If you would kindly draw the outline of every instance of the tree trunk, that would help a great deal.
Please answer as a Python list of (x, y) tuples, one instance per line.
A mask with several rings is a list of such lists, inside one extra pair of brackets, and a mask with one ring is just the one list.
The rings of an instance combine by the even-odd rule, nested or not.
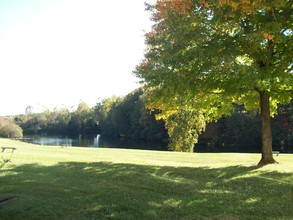
[(274, 159), (273, 157), (272, 150), (272, 131), (271, 127), (270, 110), (270, 98), (268, 93), (266, 92), (261, 91), (259, 92), (260, 96), (260, 100), (261, 118), (261, 125), (262, 131), (261, 129), (262, 137), (262, 155), (261, 159), (258, 164), (259, 165), (264, 165), (268, 164), (277, 163)]

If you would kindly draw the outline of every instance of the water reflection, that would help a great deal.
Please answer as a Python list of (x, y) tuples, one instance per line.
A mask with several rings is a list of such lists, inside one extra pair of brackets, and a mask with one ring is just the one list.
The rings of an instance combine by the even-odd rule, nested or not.
[(94, 138), (94, 142), (93, 147), (100, 147), (100, 144), (99, 140), (101, 135), (99, 134), (95, 137)]
[(99, 134), (94, 136), (85, 136), (81, 135), (77, 136), (57, 136), (39, 135), (25, 136), (24, 139), (28, 142), (41, 145), (64, 146), (68, 146), (89, 147), (112, 148), (118, 148), (137, 149), (160, 150), (165, 150), (168, 148), (164, 144), (155, 142), (150, 142), (135, 140), (112, 138), (103, 137)]

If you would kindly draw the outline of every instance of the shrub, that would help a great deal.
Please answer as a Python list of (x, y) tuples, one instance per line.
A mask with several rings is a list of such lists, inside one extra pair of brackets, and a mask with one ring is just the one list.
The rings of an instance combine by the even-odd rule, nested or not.
[(12, 121), (8, 119), (4, 118), (0, 118), (0, 137), (13, 138), (19, 138), (23, 136), (23, 130), (16, 124)]

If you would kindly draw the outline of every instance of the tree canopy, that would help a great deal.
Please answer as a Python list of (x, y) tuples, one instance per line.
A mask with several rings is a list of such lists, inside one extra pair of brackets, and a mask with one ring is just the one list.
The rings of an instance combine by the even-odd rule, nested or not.
[(293, 67), (292, 58), (293, 50), (292, 5), (290, 0), (272, 0), (268, 1), (260, 0), (253, 1), (245, 0), (159, 0), (153, 5), (147, 5), (147, 9), (151, 11), (154, 24), (152, 30), (146, 34), (146, 43), (148, 47), (144, 58), (135, 71), (136, 75), (141, 78), (148, 91), (148, 108), (158, 108), (162, 110), (162, 117), (167, 118), (175, 114), (180, 114), (181, 110), (186, 108), (195, 110), (204, 117), (206, 121), (216, 120), (224, 114), (230, 114), (236, 103), (245, 105), (246, 109), (252, 109), (259, 108), (261, 113), (262, 133), (262, 158), (259, 164), (274, 163), (275, 161), (272, 156), (272, 139), (270, 117), (277, 112), (278, 103), (287, 103), (292, 99), (293, 89)]

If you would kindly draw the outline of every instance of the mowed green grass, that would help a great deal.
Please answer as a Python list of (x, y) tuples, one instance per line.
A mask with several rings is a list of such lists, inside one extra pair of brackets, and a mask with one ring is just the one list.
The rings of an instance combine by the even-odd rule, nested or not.
[(11, 162), (7, 163), (0, 171), (0, 199), (10, 199), (0, 205), (0, 219), (166, 219), (202, 219), (206, 220), (267, 219), (293, 219), (293, 154), (282, 154), (277, 157), (279, 164), (261, 167), (255, 166), (260, 158), (260, 154), (219, 153), (215, 154), (205, 153), (185, 153), (116, 149), (72, 148), (63, 148), (56, 146), (39, 146), (6, 139), (0, 139), (0, 146), (17, 147), (17, 153), (11, 154), (7, 152), (1, 154), (2, 160), (11, 158)]

